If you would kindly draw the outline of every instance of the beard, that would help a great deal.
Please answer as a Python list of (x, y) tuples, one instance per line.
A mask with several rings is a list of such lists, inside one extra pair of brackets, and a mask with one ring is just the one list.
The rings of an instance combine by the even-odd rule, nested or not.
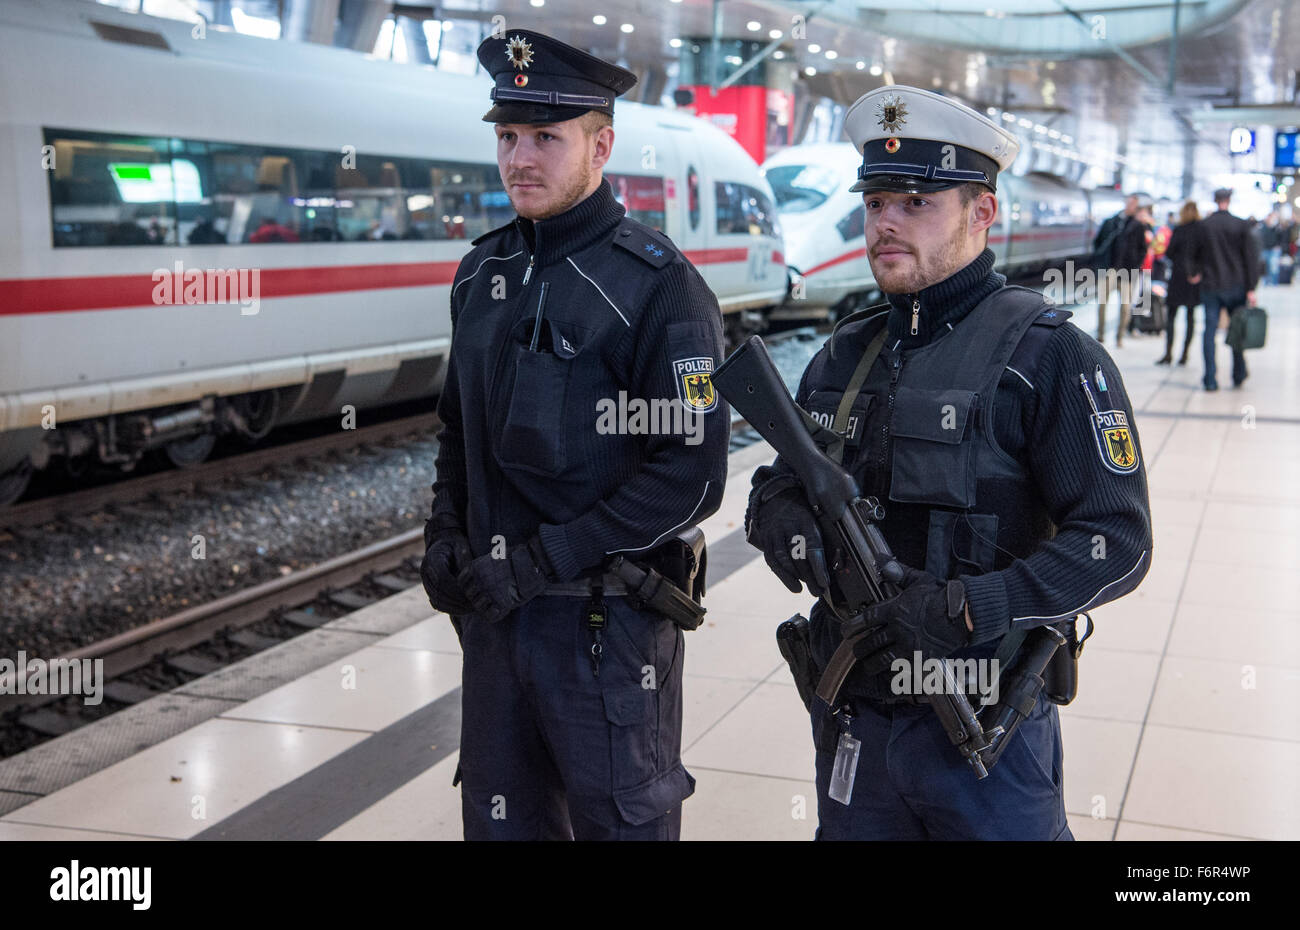
[[(553, 194), (540, 203), (534, 202), (521, 205), (511, 196), (511, 203), (521, 217), (531, 220), (540, 220), (550, 218), (566, 211), (576, 204), (583, 197), (594, 175), (594, 170), (588, 162), (584, 160), (576, 173), (567, 177), (557, 186), (548, 186), (547, 193)], [(536, 179), (525, 177), (512, 178), (509, 183), (523, 182), (529, 183)]]
[[(884, 293), (916, 293), (949, 277), (967, 264), (966, 252), (969, 209), (962, 212), (961, 220), (947, 239), (933, 247), (928, 253), (921, 254), (911, 245), (895, 240), (886, 240), (876, 244), (868, 254), (870, 264), (878, 285)], [(904, 267), (878, 268), (874, 256), (874, 251), (887, 244), (901, 246), (910, 252), (913, 260), (904, 263)]]

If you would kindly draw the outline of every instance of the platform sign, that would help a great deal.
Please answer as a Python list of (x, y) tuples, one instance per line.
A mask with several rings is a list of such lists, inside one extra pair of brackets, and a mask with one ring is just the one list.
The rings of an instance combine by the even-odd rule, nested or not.
[(1243, 155), (1253, 151), (1255, 147), (1256, 139), (1254, 131), (1243, 127), (1238, 127), (1231, 130), (1229, 141), (1229, 150), (1232, 155)]
[(1300, 132), (1293, 130), (1285, 132), (1280, 131), (1275, 134), (1275, 169), (1292, 168), (1300, 168), (1300, 152), (1297, 148), (1297, 142)]

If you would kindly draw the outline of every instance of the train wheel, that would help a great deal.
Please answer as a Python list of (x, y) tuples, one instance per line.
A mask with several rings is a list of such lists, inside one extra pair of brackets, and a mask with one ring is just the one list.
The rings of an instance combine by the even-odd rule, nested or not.
[(164, 448), (164, 452), (168, 460), (178, 468), (186, 468), (198, 466), (207, 459), (215, 444), (216, 438), (214, 434), (204, 433), (187, 439), (170, 442)]
[(0, 474), (0, 507), (8, 506), (18, 500), (26, 490), (30, 481), (33, 471), (30, 461), (24, 460), (21, 464), (6, 472)]

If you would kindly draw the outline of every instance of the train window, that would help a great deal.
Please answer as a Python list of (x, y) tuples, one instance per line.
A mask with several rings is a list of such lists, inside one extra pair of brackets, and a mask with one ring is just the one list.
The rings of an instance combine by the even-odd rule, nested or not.
[[(515, 217), (494, 165), (442, 162), (423, 159), (190, 140), (149, 138), (47, 129), (44, 136), (52, 151), (50, 186), (54, 246), (260, 243), (424, 239), (473, 239)], [(658, 182), (658, 217), (652, 179), (633, 178), (631, 196), (649, 224), (663, 226), (662, 181)]]
[(865, 205), (860, 205), (838, 222), (836, 227), (842, 239), (847, 242), (864, 236), (865, 212)]
[(507, 222), (515, 216), (502, 186), (495, 166), (445, 162), (427, 162), (425, 189), (429, 191), (431, 206), (417, 226), (428, 239), (473, 239)]
[(831, 169), (817, 165), (782, 165), (766, 169), (765, 175), (774, 192), (778, 209), (782, 212), (795, 213), (808, 211), (822, 205), (843, 181)]
[(735, 234), (777, 236), (775, 210), (769, 198), (762, 192), (750, 186), (732, 182), (715, 182), (716, 226), (718, 234)]
[(70, 132), (46, 129), (44, 135), (48, 158), (52, 226), (54, 246), (131, 245), (176, 244), (176, 197), (195, 198), (198, 183), (196, 166), (186, 159), (172, 159), (167, 139)]
[(649, 177), (611, 174), (604, 175), (609, 180), (615, 197), (625, 208), (629, 217), (655, 229), (663, 232), (666, 214), (664, 183), (663, 177)]
[(688, 217), (691, 231), (698, 229), (700, 218), (700, 185), (699, 176), (694, 166), (689, 166), (687, 177), (688, 199)]

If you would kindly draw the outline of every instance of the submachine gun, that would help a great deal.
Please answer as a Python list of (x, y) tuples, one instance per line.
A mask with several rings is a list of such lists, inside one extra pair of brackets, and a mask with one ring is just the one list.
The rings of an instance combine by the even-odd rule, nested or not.
[[(884, 516), (878, 499), (862, 496), (854, 479), (818, 447), (812, 436), (824, 429), (793, 401), (759, 336), (752, 336), (713, 373), (712, 380), (725, 399), (770, 444), (798, 478), (826, 543), (835, 545), (838, 557), (830, 567), (831, 587), (822, 598), (841, 624), (842, 641), (824, 670), (818, 670), (811, 654), (807, 620), (799, 614), (777, 627), (777, 644), (790, 666), (804, 703), (810, 710), (814, 694), (836, 714), (839, 690), (856, 662), (855, 646), (868, 644), (879, 628), (868, 628), (864, 615), (868, 607), (897, 596), (903, 572), (875, 522)], [(981, 724), (948, 662), (942, 662), (943, 693), (926, 696), (952, 743), (981, 780), (996, 761), (1020, 721), (1029, 714), (1043, 685), (1043, 673), (1064, 636), (1050, 625), (1035, 629), (1026, 642), (1016, 677), (985, 712), (992, 725), (987, 730)], [(892, 651), (883, 654), (887, 664), (895, 660)]]

